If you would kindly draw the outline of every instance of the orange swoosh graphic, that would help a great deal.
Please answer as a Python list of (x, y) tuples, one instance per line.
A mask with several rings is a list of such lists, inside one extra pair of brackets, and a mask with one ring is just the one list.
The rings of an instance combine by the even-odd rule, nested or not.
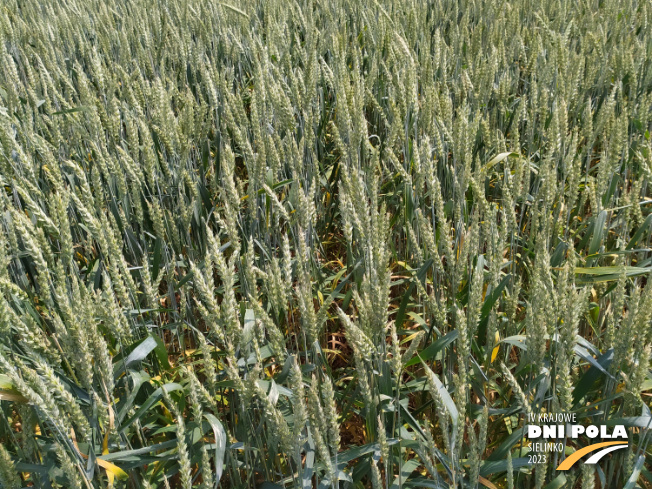
[(568, 457), (555, 469), (563, 471), (568, 470), (582, 457), (587, 454), (600, 448), (620, 444), (626, 444), (629, 442), (619, 441), (612, 442), (605, 442), (593, 444), (578, 450)]

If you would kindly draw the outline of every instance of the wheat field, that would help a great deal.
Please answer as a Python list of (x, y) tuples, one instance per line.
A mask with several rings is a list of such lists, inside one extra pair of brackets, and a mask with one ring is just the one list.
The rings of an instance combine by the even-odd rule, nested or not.
[[(0, 4), (0, 406), (0, 484), (1, 488), (444, 489), (630, 489), (651, 487), (652, 296), (652, 4), (645, 0), (150, 0), (3, 0)], [(525, 431), (529, 416), (571, 412), (580, 423), (626, 427), (629, 445), (597, 463), (557, 471), (559, 463), (591, 440), (564, 437), (562, 450), (534, 463)]]

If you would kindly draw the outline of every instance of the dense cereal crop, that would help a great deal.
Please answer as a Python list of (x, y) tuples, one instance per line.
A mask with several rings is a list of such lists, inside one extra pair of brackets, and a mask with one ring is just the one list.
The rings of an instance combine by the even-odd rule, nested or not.
[[(652, 485), (650, 471), (652, 301), (652, 4), (645, 0), (200, 0), (3, 0), (0, 4), (0, 406), (0, 488), (406, 489), (411, 488), (633, 489)], [(556, 467), (580, 448), (603, 440), (565, 435), (556, 440), (562, 450), (535, 454), (526, 435), (530, 419), (557, 412), (575, 415), (577, 423), (625, 427), (628, 443), (596, 464), (578, 463), (565, 472)]]

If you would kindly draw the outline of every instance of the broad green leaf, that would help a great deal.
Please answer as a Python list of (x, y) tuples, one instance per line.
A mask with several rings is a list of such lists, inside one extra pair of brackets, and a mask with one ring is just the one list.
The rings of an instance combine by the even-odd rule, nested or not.
[(162, 398), (163, 390), (168, 393), (179, 390), (183, 390), (183, 388), (180, 384), (174, 383), (168, 383), (154, 391), (133, 415), (133, 416), (126, 421), (120, 426), (118, 431), (121, 433), (125, 431), (129, 426), (139, 419), (156, 403)]
[[(344, 463), (348, 463), (363, 456), (379, 449), (378, 443), (371, 443), (369, 444), (363, 445), (348, 449), (343, 452), (340, 452), (337, 456), (337, 463), (340, 464)], [(399, 440), (395, 439), (388, 439), (387, 442), (389, 446), (391, 446), (399, 442)], [(332, 463), (335, 463), (335, 459), (332, 459)]]
[(627, 245), (626, 249), (629, 250), (633, 249), (636, 245), (645, 232), (652, 226), (652, 214), (649, 214), (641, 226), (636, 231)]
[(614, 418), (606, 420), (604, 424), (608, 426), (622, 425), (626, 427), (635, 427), (639, 428), (648, 429), (652, 428), (652, 417), (648, 415), (646, 416), (631, 417), (619, 418)]
[[(607, 216), (607, 212), (604, 210), (601, 211), (596, 220), (593, 229), (593, 235), (589, 247), (588, 254), (591, 255), (597, 252), (602, 241)], [(588, 266), (595, 260), (591, 259), (586, 261)]]
[(554, 478), (551, 482), (544, 487), (544, 489), (558, 489), (563, 488), (567, 481), (566, 474), (562, 472)]
[(418, 353), (418, 355), (407, 361), (404, 366), (407, 367), (417, 364), (421, 361), (427, 361), (432, 359), (442, 350), (452, 343), (457, 338), (459, 334), (458, 330), (453, 330), (448, 333)]
[(448, 391), (441, 381), (438, 375), (434, 373), (426, 363), (422, 361), (422, 364), (427, 373), (433, 381), (437, 390), (437, 395), (441, 398), (449, 413), (453, 426), (457, 426), (459, 413), (455, 403), (451, 397)]
[[(480, 471), (480, 475), (485, 476), (497, 473), (506, 472), (508, 465), (506, 458), (505, 460), (491, 461), (485, 461), (481, 464)], [(512, 459), (512, 465), (513, 469), (518, 469), (525, 466), (529, 465), (529, 460), (526, 456)]]
[(396, 476), (393, 482), (389, 489), (399, 489), (408, 479), (413, 472), (420, 466), (420, 462), (417, 458), (413, 458), (402, 464), (400, 474)]
[(80, 106), (76, 107), (54, 112), (50, 115), (56, 116), (57, 115), (62, 115), (85, 111), (89, 110), (89, 107), (85, 106)]
[(623, 489), (632, 489), (635, 487), (638, 480), (645, 461), (646, 456), (642, 454), (638, 456), (635, 466), (633, 470), (626, 483)]
[(212, 427), (215, 438), (216, 445), (215, 452), (215, 473), (216, 481), (219, 482), (223, 473), (223, 469), (226, 447), (226, 433), (221, 422), (211, 413), (204, 413), (204, 416), (208, 421)]
[(487, 172), (489, 170), (494, 166), (504, 160), (510, 156), (517, 157), (521, 155), (515, 152), (504, 152), (499, 154), (490, 160), (482, 169), (483, 172)]
[(648, 274), (652, 272), (652, 267), (620, 266), (606, 266), (602, 267), (575, 267), (575, 274), (581, 276), (576, 279), (576, 283), (581, 285), (582, 284), (597, 283), (615, 280), (618, 280), (623, 274), (627, 277), (633, 277)]

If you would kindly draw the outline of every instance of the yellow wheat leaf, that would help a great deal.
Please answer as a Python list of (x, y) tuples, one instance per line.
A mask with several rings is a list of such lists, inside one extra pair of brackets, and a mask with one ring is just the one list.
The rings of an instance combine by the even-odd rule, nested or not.
[(127, 473), (123, 470), (117, 466), (105, 460), (98, 458), (97, 461), (98, 465), (105, 469), (110, 480), (114, 477), (116, 477), (121, 480), (127, 479), (128, 477)]
[(493, 363), (497, 356), (499, 351), (500, 344), (500, 336), (498, 332), (496, 330), (495, 337), (495, 342), (496, 346), (494, 348), (492, 352), (491, 359), (491, 363)]
[(490, 489), (498, 489), (492, 482), (481, 476), (478, 476), (478, 480), (481, 484)]

